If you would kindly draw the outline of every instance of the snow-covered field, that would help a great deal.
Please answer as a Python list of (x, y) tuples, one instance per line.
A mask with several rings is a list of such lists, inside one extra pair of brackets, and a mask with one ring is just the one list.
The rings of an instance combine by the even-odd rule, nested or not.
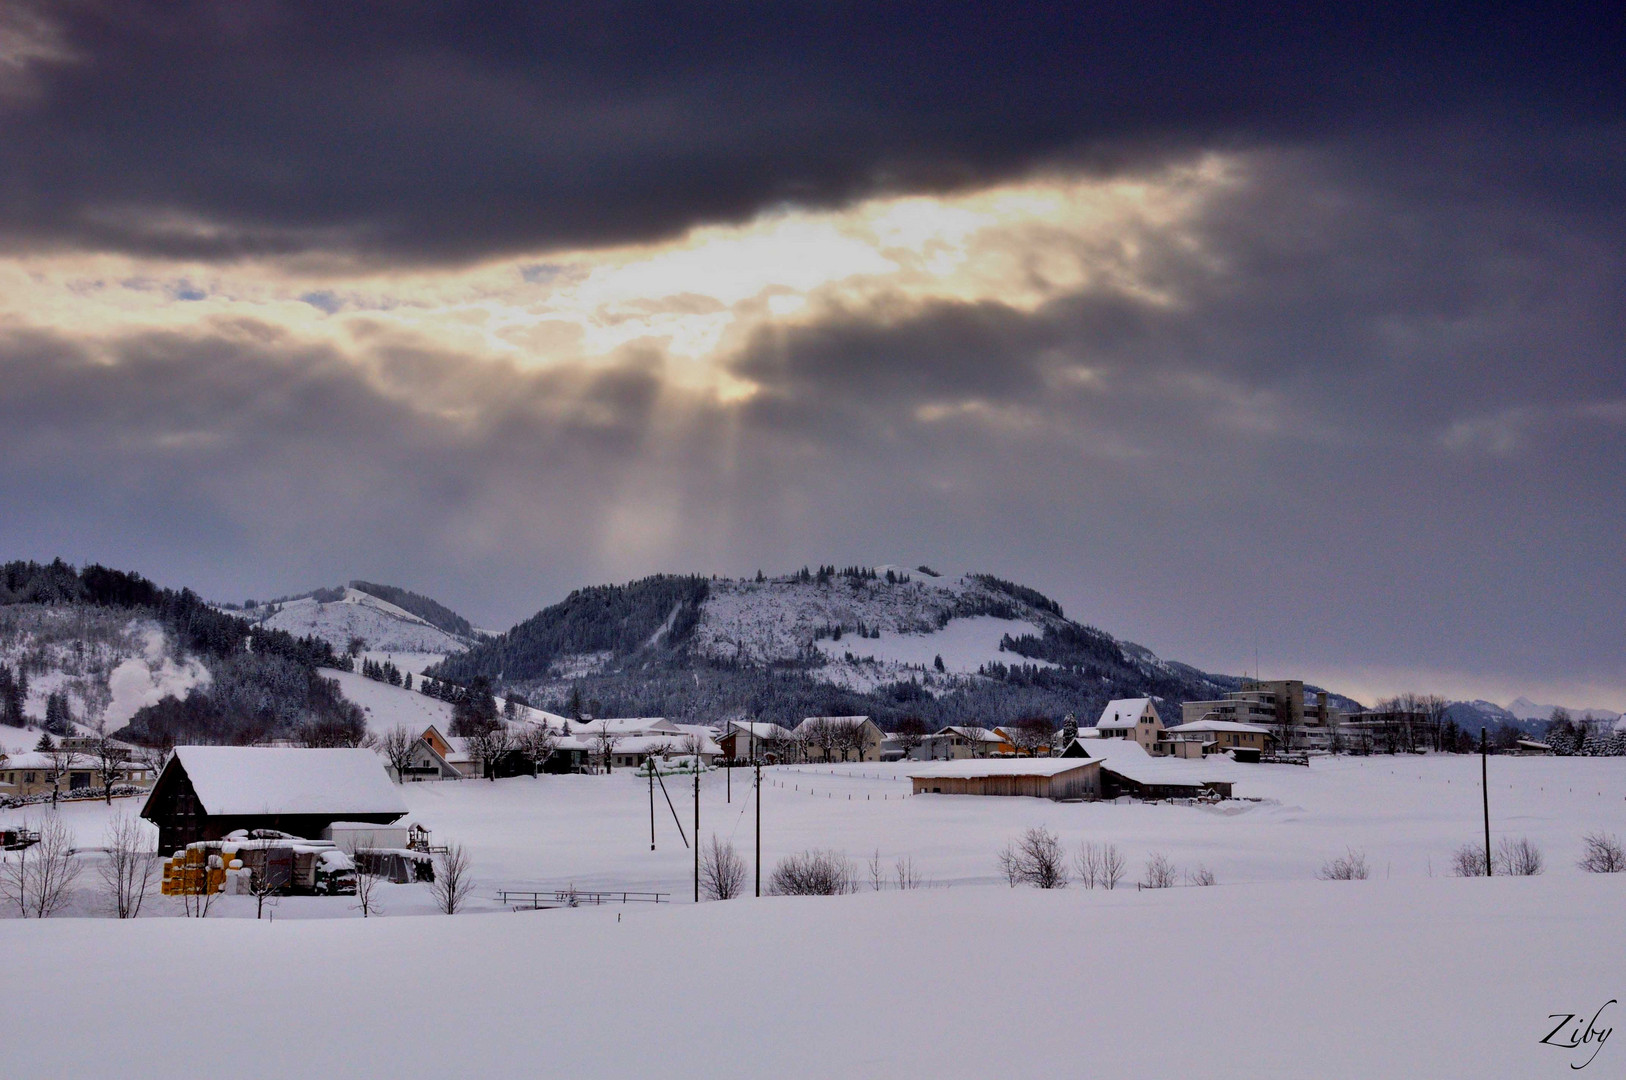
[[(284, 898), (272, 924), (253, 922), (249, 898), (223, 897), (208, 924), (179, 919), (0, 921), (8, 984), (31, 988), (7, 1006), (6, 1075), (93, 1075), (64, 1062), (52, 1019), (74, 1015), (92, 1042), (118, 1047), (121, 1076), (174, 1075), (174, 1046), (190, 1030), (297, 1030), (298, 1040), (254, 1040), (242, 1076), (305, 1076), (314, 1054), (335, 1074), (363, 1077), (477, 1075), (957, 1076), (1563, 1076), (1585, 1055), (1539, 1045), (1548, 1013), (1590, 1012), (1626, 991), (1626, 875), (1586, 876), (1574, 866), (1586, 831), (1626, 832), (1626, 763), (1619, 759), (1490, 759), (1493, 835), (1534, 840), (1549, 864), (1539, 878), (1467, 880), (1447, 876), (1451, 851), (1481, 835), (1477, 757), (1318, 759), (1312, 767), (1239, 766), (1238, 801), (1210, 807), (909, 795), (908, 766), (806, 766), (765, 769), (762, 840), (765, 864), (809, 847), (835, 848), (853, 859), (865, 892), (853, 897), (688, 903), (692, 861), (656, 788), (657, 851), (649, 851), (649, 787), (632, 773), (404, 785), (409, 818), (470, 849), (479, 889), (473, 915), (431, 916), (423, 886), (385, 886), (382, 918), (361, 922), (350, 898)], [(1217, 874), (1217, 887), (1044, 893), (1002, 885), (994, 856), (1007, 839), (1042, 823), (1072, 848), (1084, 840), (1115, 842), (1127, 855), (1131, 883), (1152, 853)], [(673, 906), (519, 913), (498, 910), (495, 888), (565, 888), (655, 890), (674, 893)], [(747, 772), (703, 777), (700, 834), (730, 840), (750, 862), (756, 833)], [(869, 893), (867, 860), (877, 850), (886, 877), (906, 857), (935, 888)], [(138, 996), (64, 973), (63, 955), (90, 957), (148, 989)], [(1352, 847), (1366, 852), (1372, 881), (1317, 881), (1320, 863)], [(109, 811), (96, 803), (63, 808), (83, 844), (96, 844)], [(1626, 1039), (1603, 1046), (1594, 1075), (1626, 1072)], [(666, 778), (686, 833), (694, 817), (690, 781)], [(150, 914), (174, 915), (174, 903), (158, 899)]]

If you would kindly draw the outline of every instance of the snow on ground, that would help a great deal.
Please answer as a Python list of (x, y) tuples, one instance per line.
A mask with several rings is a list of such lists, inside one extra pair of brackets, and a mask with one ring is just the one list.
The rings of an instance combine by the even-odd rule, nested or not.
[[(329, 642), (338, 650), (344, 650), (350, 638), (358, 636), (364, 639), (369, 650), (399, 653), (434, 653), (442, 655), (463, 650), (466, 646), (460, 640), (406, 610), (353, 588), (346, 588), (343, 600), (324, 603), (310, 597), (279, 603), (277, 612), (262, 620), (262, 625), (301, 636), (314, 635)], [(252, 619), (255, 611), (233, 612)]]
[[(1311, 767), (1238, 765), (1240, 800), (1209, 807), (907, 794), (909, 765), (790, 766), (764, 770), (763, 861), (815, 846), (847, 852), (868, 889), (866, 858), (878, 849), (884, 874), (903, 856), (936, 888), (822, 899), (767, 898), (689, 905), (691, 858), (656, 787), (656, 852), (649, 851), (649, 782), (630, 773), (402, 785), (408, 818), (470, 848), (478, 889), (470, 916), (435, 917), (424, 886), (383, 886), (383, 917), (360, 922), (351, 897), (282, 898), (271, 922), (255, 922), (251, 897), (222, 897), (207, 923), (175, 918), (0, 920), (8, 985), (29, 987), (7, 1005), (6, 1073), (28, 1077), (116, 1059), (123, 1078), (174, 1076), (174, 1046), (190, 1032), (242, 1028), (293, 1033), (236, 1050), (244, 1076), (307, 1076), (312, 1061), (341, 1076), (871, 1076), (1558, 1077), (1585, 1056), (1539, 1044), (1555, 1012), (1589, 1013), (1621, 992), (1626, 875), (1588, 876), (1574, 867), (1585, 831), (1626, 832), (1626, 763), (1619, 759), (1491, 758), (1492, 832), (1534, 840), (1549, 862), (1542, 877), (1463, 880), (1445, 876), (1451, 850), (1481, 834), (1477, 757), (1433, 756), (1319, 759)], [(1136, 879), (1153, 851), (1218, 875), (1217, 887), (1044, 893), (997, 884), (996, 850), (1028, 825), (1050, 827), (1072, 848), (1085, 839), (1119, 844)], [(497, 910), (496, 887), (553, 888), (671, 891), (677, 904), (519, 913)], [(701, 835), (731, 840), (750, 863), (755, 835), (747, 771), (702, 777)], [(1351, 847), (1366, 851), (1373, 881), (1316, 881), (1320, 862)], [(96, 802), (62, 807), (82, 846), (97, 845), (110, 810)], [(152, 990), (132, 997), (116, 981), (65, 975), (67, 957), (88, 957)], [(1609, 1041), (1591, 1070), (1600, 1076), (1626, 1071), (1626, 1042)], [(665, 778), (686, 833), (694, 817), (690, 780)], [(88, 869), (74, 911), (98, 909)], [(589, 1005), (611, 1019), (602, 1033), (579, 1012)], [(174, 917), (176, 902), (154, 897), (148, 914)], [(66, 1060), (58, 1023), (78, 1019)]]
[[(1208, 867), (1223, 885), (1313, 880), (1323, 861), (1352, 847), (1364, 851), (1376, 879), (1445, 876), (1453, 850), (1480, 835), (1479, 761), (1474, 756), (1438, 756), (1319, 759), (1311, 766), (1238, 766), (1237, 799), (1213, 806), (1131, 803), (1055, 803), (1041, 799), (909, 794), (909, 765), (780, 766), (764, 770), (763, 849), (765, 864), (807, 848), (834, 848), (861, 863), (878, 850), (887, 868), (900, 856), (913, 859), (917, 872), (943, 886), (998, 882), (996, 853), (1027, 826), (1045, 825), (1072, 848), (1084, 840), (1111, 841), (1124, 850), (1133, 877), (1155, 851), (1184, 868)], [(688, 896), (692, 863), (658, 784), (654, 793), (657, 850), (651, 853), (649, 781), (620, 769), (607, 776), (548, 776), (401, 785), (410, 812), (406, 818), (470, 849), (485, 904), (497, 887), (661, 890)], [(1547, 877), (1576, 877), (1582, 834), (1600, 828), (1626, 837), (1626, 759), (1500, 758), (1490, 760), (1493, 835), (1532, 838), (1548, 857)], [(748, 770), (718, 771), (702, 777), (701, 834), (732, 842), (748, 858), (755, 840)], [(107, 816), (101, 803), (64, 808), (84, 847), (97, 844)], [(686, 836), (693, 831), (692, 779), (665, 779)], [(328, 914), (345, 915), (347, 901), (331, 897)], [(0, 812), (0, 824), (25, 816), (15, 810)]]
[[(1300, 882), (1204, 889), (1048, 892), (987, 887), (820, 898), (745, 899), (697, 906), (607, 908), (358, 922), (56, 920), (0, 923), (8, 986), (29, 988), (8, 997), (4, 1068), (15, 1076), (103, 1076), (109, 1061), (126, 1080), (194, 1075), (189, 1056), (235, 1076), (388, 1078), (503, 1077), (981, 1077), (1448, 1078), (1560, 1078), (1594, 1052), (1540, 1045), (1555, 1012), (1590, 1014), (1620, 993), (1626, 922), (1594, 917), (1626, 901), (1626, 877), (1553, 877), (1528, 879)], [(1626, 1047), (1611, 1038), (1584, 1075), (1620, 1076)]]
[(451, 704), (425, 695), (415, 690), (408, 690), (370, 679), (356, 673), (324, 669), (322, 675), (338, 680), (343, 696), (363, 708), (369, 732), (380, 735), (392, 727), (403, 726), (415, 734), (421, 734), (429, 725), (435, 725), (444, 733), (449, 731), (453, 709)]
[(883, 631), (879, 638), (862, 638), (846, 633), (839, 642), (828, 638), (817, 641), (815, 646), (831, 660), (842, 660), (849, 654), (855, 658), (872, 659), (883, 663), (935, 671), (935, 660), (941, 656), (946, 672), (956, 674), (974, 674), (986, 663), (1015, 663), (1055, 666), (1048, 661), (1034, 660), (1003, 651), (998, 647), (1005, 634), (1015, 637), (1036, 634), (1039, 629), (1029, 622), (984, 616), (951, 619), (946, 625), (932, 633), (895, 633)]

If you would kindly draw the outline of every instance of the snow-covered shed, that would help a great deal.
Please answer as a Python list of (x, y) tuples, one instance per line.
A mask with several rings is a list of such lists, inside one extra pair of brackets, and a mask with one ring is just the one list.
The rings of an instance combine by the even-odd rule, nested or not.
[(1024, 796), (1057, 799), (1091, 799), (1099, 797), (1101, 790), (1101, 762), (1096, 759), (1029, 758), (1023, 759), (962, 759), (912, 770), (909, 774), (915, 794), (960, 794), (1002, 796)]
[(1106, 799), (1125, 795), (1146, 799), (1228, 797), (1233, 793), (1228, 760), (1222, 757), (1210, 758), (1201, 762), (1154, 756), (1136, 741), (1104, 738), (1090, 740), (1076, 739), (1063, 750), (1061, 760), (1091, 759), (1101, 763), (1101, 793)]
[(401, 794), (386, 774), (382, 759), (371, 750), (201, 746), (176, 747), (140, 813), (159, 828), (159, 851), (171, 851), (197, 841), (218, 840), (239, 829), (272, 829), (315, 840), (337, 820), (388, 825), (408, 812)]

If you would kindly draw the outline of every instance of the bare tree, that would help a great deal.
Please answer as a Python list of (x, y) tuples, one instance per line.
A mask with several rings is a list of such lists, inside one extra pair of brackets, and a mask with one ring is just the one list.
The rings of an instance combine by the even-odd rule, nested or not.
[(606, 720), (599, 722), (590, 732), (593, 757), (603, 768), (606, 774), (612, 771), (613, 757), (616, 746), (623, 736), (623, 733), (613, 731)]
[(1369, 869), (1364, 851), (1348, 848), (1345, 854), (1325, 861), (1317, 875), (1321, 880), (1366, 880), (1369, 876)]
[(268, 845), (262, 849), (262, 856), (251, 872), (249, 892), (256, 900), (256, 919), (261, 919), (268, 902), (274, 909), (279, 895), (288, 883), (279, 876), (272, 873), (271, 858), (271, 847)]
[(714, 833), (709, 844), (701, 849), (700, 874), (700, 891), (703, 898), (709, 900), (728, 900), (743, 894), (747, 872), (745, 862), (736, 852), (732, 844), (720, 841)]
[(374, 844), (374, 836), (370, 833), (350, 833), (346, 837), (340, 848), (352, 861), (355, 884), (356, 908), (360, 910), (364, 918), (384, 913), (378, 901), (378, 886), (382, 877), (378, 872), (378, 862), (371, 854)]
[(1042, 716), (1035, 715), (1019, 720), (1007, 730), (1017, 751), (1028, 756), (1035, 756), (1042, 750), (1048, 749), (1054, 744), (1055, 730), (1050, 720)]
[(184, 877), (185, 887), (181, 893), (183, 914), (187, 917), (206, 918), (212, 909), (216, 894), (211, 882), (211, 870), (217, 868), (224, 869), (224, 862), (220, 855), (205, 852), (200, 866), (198, 866), (197, 888), (193, 890), (190, 872)]
[(403, 726), (397, 725), (388, 729), (378, 741), (377, 750), (383, 755), (397, 782), (402, 783), (404, 776), (404, 770), (411, 766), (419, 738)]
[(98, 870), (116, 918), (123, 919), (138, 917), (157, 871), (158, 853), (149, 846), (148, 827), (138, 819), (121, 813), (109, 822), (105, 836), (106, 858)]
[(545, 723), (531, 723), (523, 726), (516, 740), (516, 747), (520, 755), (530, 763), (532, 775), (536, 775), (552, 756), (556, 749), (559, 736)]
[(1202, 887), (1217, 885), (1217, 877), (1212, 870), (1200, 863), (1195, 870), (1186, 872), (1185, 879), (1188, 885)]
[(892, 733), (895, 741), (902, 749), (905, 758), (909, 758), (922, 744), (930, 730), (923, 719), (917, 716), (906, 716), (897, 723)]
[(901, 891), (918, 890), (924, 883), (913, 862), (912, 856), (901, 856), (896, 860), (894, 868), (897, 888)]
[(1162, 853), (1155, 853), (1149, 858), (1140, 886), (1146, 889), (1159, 889), (1173, 887), (1179, 878), (1179, 872), (1170, 859)]
[(856, 891), (857, 881), (852, 864), (843, 856), (832, 851), (814, 850), (788, 856), (776, 865), (770, 879), (770, 894), (775, 895), (844, 895)]
[(130, 757), (130, 750), (107, 734), (105, 720), (97, 720), (89, 755), (96, 775), (103, 789), (104, 801), (110, 806), (113, 788), (123, 776)]
[(1101, 887), (1112, 891), (1127, 873), (1127, 861), (1122, 851), (1114, 844), (1109, 843), (1102, 846)]
[(1495, 859), (1498, 869), (1502, 874), (1510, 876), (1535, 876), (1544, 872), (1544, 860), (1540, 850), (1530, 839), (1524, 837), (1516, 841), (1504, 837), (1498, 846)]
[(1104, 852), (1102, 845), (1092, 841), (1088, 841), (1081, 844), (1075, 855), (1075, 869), (1079, 880), (1084, 888), (1093, 890), (1099, 884), (1105, 887), (1103, 858)]
[(82, 869), (73, 852), (73, 833), (55, 813), (50, 813), (38, 829), (40, 838), (37, 843), (12, 854), (0, 862), (0, 899), (16, 904), (22, 917), (47, 918), (57, 913), (69, 899), (71, 888)]
[(1058, 837), (1043, 826), (1035, 826), (1026, 830), (1019, 840), (1008, 843), (999, 856), (999, 863), (1010, 885), (1029, 884), (1041, 889), (1064, 889), (1069, 881), (1065, 851)]
[(1584, 836), (1585, 854), (1578, 864), (1583, 871), (1591, 873), (1615, 873), (1626, 872), (1626, 852), (1618, 837), (1599, 831)]
[(462, 907), (473, 890), (475, 883), (471, 875), (471, 858), (461, 843), (450, 845), (436, 857), (435, 879), (428, 885), (438, 910), (449, 915), (455, 915)]
[(494, 723), (474, 729), (466, 738), (466, 743), (471, 756), (481, 762), (486, 778), (494, 783), (500, 763), (514, 750), (513, 734), (507, 726), (501, 723)]
[(66, 748), (61, 742), (56, 742), (44, 751), (49, 762), (47, 776), (52, 785), (52, 805), (54, 810), (58, 802), (61, 782), (78, 763), (79, 751)]

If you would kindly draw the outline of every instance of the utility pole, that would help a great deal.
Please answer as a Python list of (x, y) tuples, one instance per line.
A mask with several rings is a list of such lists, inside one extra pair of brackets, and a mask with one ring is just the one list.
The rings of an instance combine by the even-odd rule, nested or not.
[(694, 810), (695, 814), (694, 823), (694, 831), (696, 838), (694, 849), (694, 902), (699, 903), (700, 843), (699, 839), (700, 821), (700, 761), (697, 742), (695, 751), (694, 766)]
[(654, 767), (652, 761), (646, 757), (646, 766), (649, 771), (649, 790), (651, 833), (651, 851), (656, 851), (655, 816), (655, 805), (653, 801), (654, 781)]
[(754, 760), (756, 792), (756, 817), (755, 840), (756, 853), (755, 860), (755, 896), (761, 897), (761, 762), (759, 757)]
[(1485, 856), (1486, 877), (1492, 876), (1492, 865), (1488, 800), (1488, 746), (1487, 729), (1482, 727), (1480, 744), (1482, 763), (1482, 790), (1484, 814)]

